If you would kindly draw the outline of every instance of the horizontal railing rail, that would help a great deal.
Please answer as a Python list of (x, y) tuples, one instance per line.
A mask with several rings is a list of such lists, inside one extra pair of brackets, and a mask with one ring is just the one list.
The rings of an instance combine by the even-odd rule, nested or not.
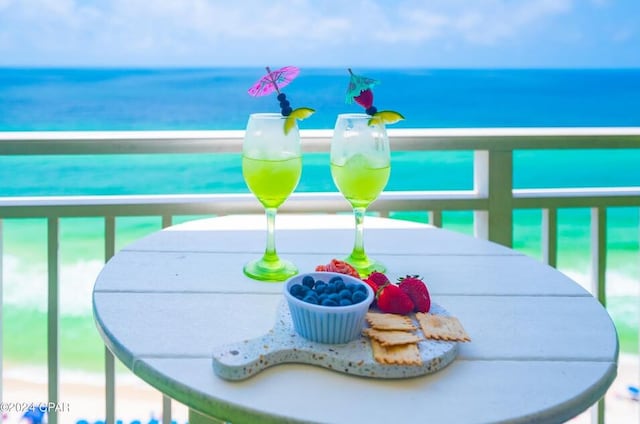
[[(640, 207), (640, 187), (554, 188), (514, 189), (513, 184), (513, 152), (522, 150), (640, 149), (640, 128), (502, 128), (494, 129), (389, 129), (392, 151), (472, 151), (474, 156), (473, 189), (438, 191), (385, 191), (369, 209), (387, 217), (393, 212), (416, 211), (429, 213), (429, 223), (442, 227), (442, 213), (448, 211), (474, 211), (474, 231), (477, 236), (510, 246), (513, 238), (512, 212), (521, 209), (542, 209), (542, 260), (555, 267), (557, 261), (558, 227), (557, 213), (560, 208), (589, 208), (591, 213), (592, 289), (595, 296), (606, 306), (606, 245), (607, 209), (614, 207)], [(128, 216), (161, 216), (163, 227), (170, 225), (177, 215), (219, 215), (235, 213), (263, 213), (263, 208), (251, 194), (228, 194), (61, 196), (36, 196), (0, 197), (0, 254), (2, 250), (2, 219), (47, 218), (48, 272), (48, 367), (49, 401), (58, 402), (59, 370), (58, 346), (59, 304), (58, 271), (59, 219), (69, 217), (104, 217), (105, 261), (115, 254), (116, 218)], [(241, 153), (243, 131), (116, 131), (112, 132), (0, 132), (0, 156), (232, 153)], [(282, 207), (281, 212), (347, 212), (352, 209), (338, 192), (294, 193)], [(113, 356), (105, 349), (106, 418), (109, 424), (115, 422), (115, 385)], [(329, 152), (332, 130), (302, 130), (303, 152)], [(163, 422), (171, 422), (170, 403), (166, 397), (163, 401)], [(604, 403), (600, 402), (594, 410), (597, 422), (604, 421)], [(57, 424), (57, 414), (53, 411), (48, 422)], [(2, 381), (0, 377), (0, 401), (2, 397)], [(0, 273), (0, 297), (2, 292), (2, 278)]]
[[(215, 130), (211, 131), (112, 131), (0, 132), (0, 155), (36, 155), (111, 154), (173, 153), (210, 153), (241, 152), (243, 130)], [(392, 150), (401, 151), (434, 150), (466, 150), (470, 151), (487, 150), (501, 150), (615, 149), (640, 148), (640, 127), (622, 128), (497, 128), (475, 129), (388, 129)], [(332, 130), (301, 130), (303, 149), (308, 152), (329, 151)]]
[[(76, 217), (129, 216), (157, 215), (159, 210), (165, 215), (219, 215), (231, 213), (262, 213), (265, 209), (250, 193), (232, 194), (166, 195), (43, 196), (0, 197), (0, 218)], [(513, 189), (513, 209), (620, 207), (640, 206), (640, 187), (612, 187), (588, 189)], [(472, 190), (440, 191), (384, 191), (371, 207), (371, 211), (387, 214), (392, 211), (423, 211), (436, 210), (467, 211), (488, 209), (488, 200)], [(309, 192), (292, 194), (281, 208), (281, 212), (348, 212), (352, 209), (339, 192)]]

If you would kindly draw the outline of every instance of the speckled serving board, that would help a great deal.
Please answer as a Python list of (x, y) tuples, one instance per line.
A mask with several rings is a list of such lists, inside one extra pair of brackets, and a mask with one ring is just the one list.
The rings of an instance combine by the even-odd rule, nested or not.
[[(380, 364), (374, 360), (368, 338), (362, 336), (358, 339), (345, 344), (324, 344), (310, 341), (295, 333), (288, 306), (284, 300), (278, 307), (276, 323), (273, 328), (264, 336), (231, 344), (215, 347), (212, 360), (214, 372), (220, 377), (227, 380), (242, 380), (250, 377), (271, 366), (287, 363), (300, 363), (313, 365), (348, 374), (374, 378), (393, 379), (413, 377), (435, 372), (443, 368), (456, 358), (458, 350), (458, 342), (427, 340), (419, 341), (419, 350), (422, 360), (422, 365), (392, 365)], [(441, 315), (450, 315), (445, 309), (433, 303), (429, 312)]]

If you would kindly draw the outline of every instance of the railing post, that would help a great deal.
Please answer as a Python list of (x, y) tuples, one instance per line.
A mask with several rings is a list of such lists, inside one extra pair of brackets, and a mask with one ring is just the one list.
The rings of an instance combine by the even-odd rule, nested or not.
[[(162, 424), (171, 424), (172, 420), (172, 402), (171, 398), (164, 394), (162, 394)], [(166, 228), (172, 225), (173, 216), (164, 214), (166, 215), (162, 215), (162, 220), (161, 224), (162, 228)]]
[(3, 360), (4, 356), (3, 345), (3, 334), (4, 329), (3, 312), (4, 305), (3, 300), (3, 263), (4, 265), (3, 257), (4, 259), (3, 252), (3, 221), (4, 220), (0, 219), (0, 403), (2, 403), (3, 397)]
[[(104, 352), (105, 350), (105, 420), (106, 424), (115, 424), (115, 363), (113, 355), (105, 345)], [(112, 216), (105, 216), (105, 263), (115, 255), (115, 218)]]
[(442, 211), (438, 210), (433, 210), (428, 212), (428, 223), (436, 227), (441, 228), (442, 226)]
[(606, 215), (607, 211), (605, 207), (597, 207), (591, 209), (591, 252), (592, 256), (591, 285), (593, 294), (600, 302), (606, 308), (606, 237)]
[(477, 194), (488, 199), (488, 209), (484, 211), (474, 211), (474, 233), (477, 237), (482, 238), (511, 247), (513, 230), (512, 225), (513, 174), (512, 151), (493, 150), (489, 151), (474, 151), (474, 189)]
[[(48, 311), (47, 322), (48, 370), (48, 401), (52, 404), (57, 405), (59, 400), (59, 261), (59, 219), (51, 216), (48, 220), (48, 250), (47, 254), (48, 262)], [(58, 415), (56, 409), (55, 408), (48, 410), (48, 424), (58, 424)]]
[(170, 215), (163, 214), (161, 220), (161, 224), (162, 228), (166, 228), (172, 225), (173, 221), (173, 217)]
[(172, 422), (172, 402), (171, 398), (164, 394), (162, 394), (162, 424), (171, 424)]
[[(606, 207), (596, 207), (591, 209), (591, 250), (592, 256), (591, 285), (593, 294), (606, 309), (606, 249), (607, 239), (606, 228), (607, 224), (606, 217), (607, 211)], [(591, 421), (600, 424), (605, 423), (605, 400), (604, 397), (592, 408), (591, 415)]]
[(542, 254), (544, 263), (545, 263), (553, 267), (557, 267), (557, 208), (542, 209)]

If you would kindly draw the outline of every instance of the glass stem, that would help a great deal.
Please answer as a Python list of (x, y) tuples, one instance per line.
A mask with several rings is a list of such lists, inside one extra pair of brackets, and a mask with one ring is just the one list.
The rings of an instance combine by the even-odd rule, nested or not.
[(278, 260), (275, 245), (275, 221), (277, 209), (275, 208), (266, 208), (267, 228), (267, 241), (266, 248), (264, 256), (264, 261), (274, 262)]
[(363, 226), (366, 209), (367, 208), (359, 207), (354, 208), (354, 212), (356, 227), (355, 241), (353, 251), (351, 255), (353, 259), (366, 259), (366, 255), (364, 249), (364, 245), (363, 232), (364, 228)]

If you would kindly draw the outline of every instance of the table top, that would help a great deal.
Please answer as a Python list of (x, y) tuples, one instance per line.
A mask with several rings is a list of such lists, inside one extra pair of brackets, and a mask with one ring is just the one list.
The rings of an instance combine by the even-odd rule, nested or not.
[[(93, 292), (94, 318), (106, 345), (131, 371), (162, 392), (202, 414), (238, 423), (299, 422), (352, 423), (416, 422), (417, 417), (429, 422), (466, 423), (497, 423), (562, 422), (582, 412), (603, 396), (617, 374), (618, 342), (615, 328), (605, 309), (588, 292), (560, 272), (518, 252), (484, 240), (422, 224), (367, 216), (365, 220), (365, 244), (368, 254), (386, 263), (391, 281), (406, 274), (421, 274), (428, 286), (433, 300), (460, 319), (473, 341), (460, 344), (457, 359), (440, 371), (420, 377), (387, 380), (358, 377), (304, 364), (281, 364), (269, 368), (243, 381), (227, 381), (218, 377), (211, 368), (214, 347), (262, 336), (273, 327), (278, 306), (282, 301), (282, 283), (262, 283), (243, 276), (242, 265), (263, 254), (267, 226), (263, 215), (232, 215), (177, 224), (141, 239), (121, 250), (107, 263), (97, 279)], [(276, 224), (276, 243), (279, 255), (294, 262), (302, 272), (312, 271), (315, 266), (346, 255), (353, 245), (354, 217), (347, 215), (279, 215)]]

